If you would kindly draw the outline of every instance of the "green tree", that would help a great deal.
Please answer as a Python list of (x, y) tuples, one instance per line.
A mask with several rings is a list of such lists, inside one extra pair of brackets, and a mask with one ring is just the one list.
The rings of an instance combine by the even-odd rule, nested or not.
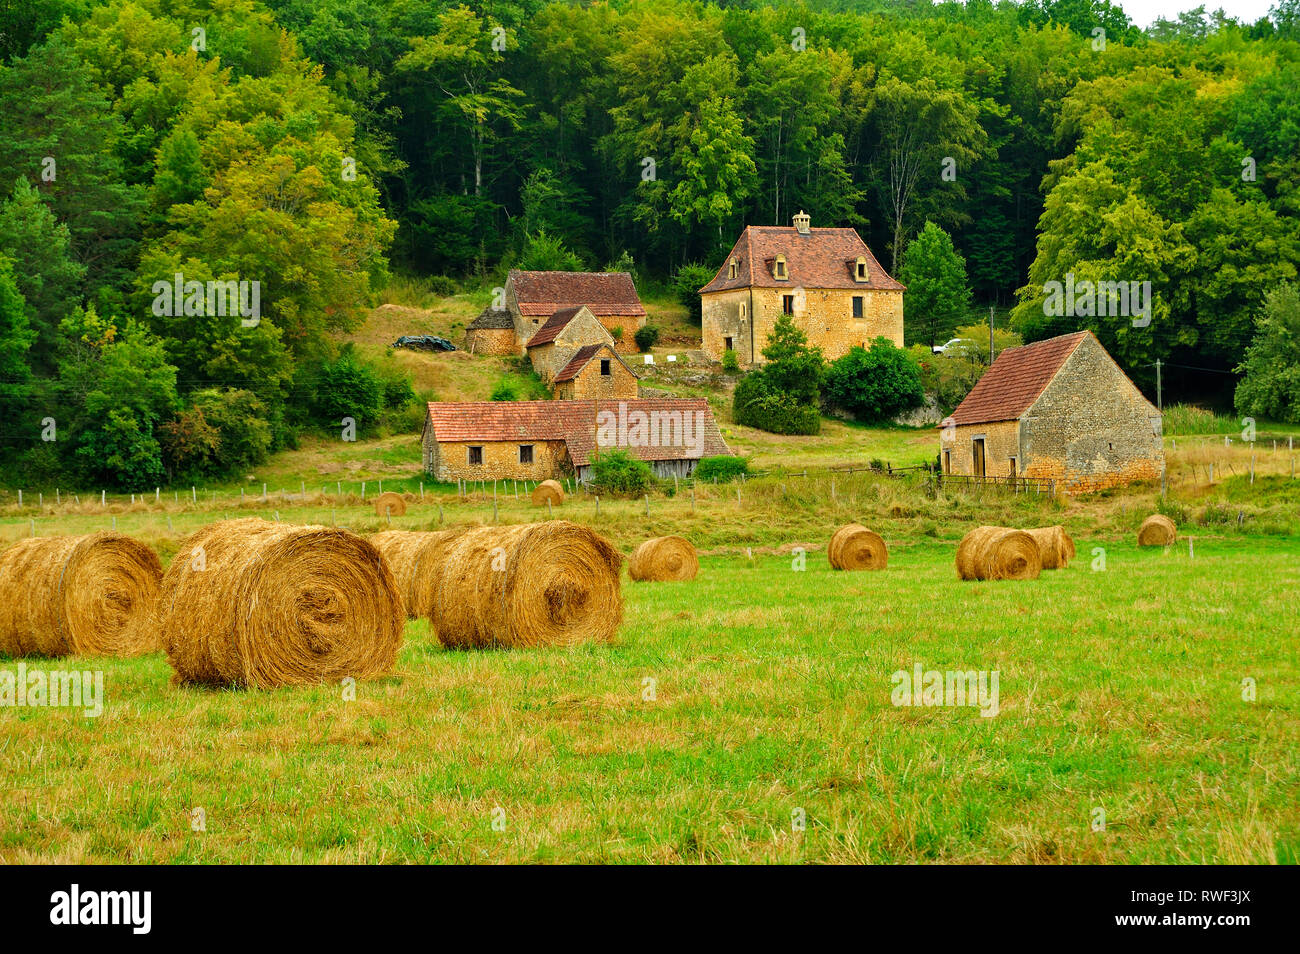
[(955, 249), (949, 234), (932, 222), (928, 223), (907, 247), (898, 279), (907, 286), (904, 296), (904, 308), (906, 343), (926, 342), (932, 347), (947, 340), (958, 323), (965, 318), (970, 306), (970, 295), (964, 259)]
[(1237, 386), (1235, 396), (1238, 413), (1300, 425), (1300, 294), (1294, 284), (1286, 283), (1275, 288), (1266, 294), (1258, 319), (1256, 337), (1247, 349), (1245, 358), (1236, 370), (1244, 376)]
[(857, 420), (868, 423), (884, 423), (901, 412), (920, 406), (924, 399), (920, 369), (908, 353), (885, 338), (879, 336), (868, 349), (857, 345), (830, 365), (825, 388), (825, 398), (827, 402), (852, 414)]
[(28, 326), (27, 309), (15, 279), (11, 260), (0, 253), (0, 401), (4, 407), (17, 410), (26, 403), (31, 375), (28, 353), (37, 334)]
[(788, 395), (799, 405), (815, 406), (820, 401), (820, 390), (826, 374), (826, 366), (821, 350), (807, 344), (807, 336), (794, 322), (792, 316), (783, 314), (776, 321), (761, 352), (766, 362), (761, 369), (764, 377), (771, 389)]

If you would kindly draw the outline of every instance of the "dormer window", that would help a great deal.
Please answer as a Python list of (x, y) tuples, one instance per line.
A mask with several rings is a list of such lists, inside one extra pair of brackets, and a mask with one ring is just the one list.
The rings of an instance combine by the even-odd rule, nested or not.
[(855, 281), (862, 282), (867, 282), (869, 278), (866, 260), (864, 256), (859, 256), (855, 264)]
[(732, 259), (729, 264), (728, 279), (736, 279), (738, 272), (738, 264), (736, 260)]
[(774, 277), (779, 280), (784, 280), (788, 278), (786, 259), (783, 255), (778, 255), (774, 264)]

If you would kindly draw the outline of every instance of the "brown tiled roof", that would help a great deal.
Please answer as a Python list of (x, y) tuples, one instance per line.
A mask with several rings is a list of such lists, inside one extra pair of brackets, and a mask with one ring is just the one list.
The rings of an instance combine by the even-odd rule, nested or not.
[(606, 343), (582, 346), (564, 367), (555, 375), (554, 382), (558, 383), (576, 378), (585, 366), (603, 349), (609, 351), (612, 358), (617, 360), (635, 378), (639, 378), (636, 372), (630, 367), (614, 349)]
[(522, 315), (531, 317), (552, 315), (557, 309), (585, 305), (597, 316), (644, 316), (646, 312), (639, 299), (631, 275), (626, 272), (557, 272), (512, 270), (508, 276)]
[[(792, 226), (748, 226), (712, 280), (699, 291), (705, 293), (751, 287), (788, 287), (881, 290), (902, 290), (905, 286), (889, 276), (853, 228), (811, 228), (807, 234), (800, 233)], [(854, 278), (854, 266), (861, 255), (866, 261), (869, 281), (857, 282)], [(779, 280), (774, 277), (774, 263), (779, 255), (785, 255), (787, 279)], [(736, 279), (727, 278), (731, 260), (736, 258), (738, 266)]]
[[(598, 449), (624, 448), (641, 460), (677, 460), (730, 454), (705, 399), (646, 399), (614, 401), (463, 402), (432, 402), (427, 405), (426, 428), (432, 427), (434, 439), (439, 442), (515, 442), (564, 440), (574, 466), (587, 466), (597, 451), (597, 412), (609, 412), (628, 426), (612, 428), (614, 440)], [(628, 416), (636, 412), (701, 413), (702, 438), (698, 450), (688, 446), (679, 430), (649, 435), (649, 440), (629, 445), (628, 437), (637, 420)]]
[(1090, 332), (1082, 331), (1006, 350), (1002, 352), (944, 424), (961, 425), (1016, 420), (1032, 406), (1072, 353)]
[(466, 331), (481, 330), (501, 330), (508, 329), (513, 330), (514, 326), (513, 318), (507, 310), (497, 310), (488, 306), (467, 326)]
[(558, 310), (543, 324), (527, 343), (527, 348), (552, 343), (559, 334), (584, 306), (579, 305)]

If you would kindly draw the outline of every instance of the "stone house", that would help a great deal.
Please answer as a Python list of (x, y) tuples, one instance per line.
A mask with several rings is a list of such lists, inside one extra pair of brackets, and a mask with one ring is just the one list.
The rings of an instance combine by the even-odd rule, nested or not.
[(810, 217), (802, 212), (793, 217), (793, 227), (747, 226), (713, 280), (701, 288), (703, 352), (718, 361), (726, 350), (734, 351), (742, 366), (762, 362), (761, 350), (780, 315), (788, 313), (807, 336), (810, 344), (821, 348), (828, 361), (842, 356), (855, 345), (867, 346), (882, 335), (901, 348), (903, 341), (903, 285), (888, 275), (853, 228), (811, 228)]
[(642, 399), (608, 401), (586, 400), (519, 402), (429, 402), (421, 440), (424, 471), (440, 481), (475, 480), (541, 480), (572, 475), (580, 482), (589, 479), (591, 463), (605, 450), (622, 449), (647, 462), (659, 477), (690, 476), (701, 457), (731, 455), (705, 399)]
[(588, 272), (553, 272), (510, 270), (505, 289), (505, 306), (514, 320), (518, 353), (525, 354), (525, 347), (550, 317), (560, 310), (585, 306), (609, 332), (619, 352), (629, 353), (636, 350), (634, 334), (646, 321), (646, 312), (637, 294), (631, 275), (625, 272), (592, 273)]
[(592, 345), (607, 344), (614, 347), (614, 338), (585, 305), (558, 310), (542, 324), (527, 343), (526, 352), (534, 369), (548, 386), (552, 384), (557, 373), (566, 366), (581, 348)]
[(1164, 468), (1161, 416), (1088, 330), (1004, 350), (941, 427), (941, 466), (945, 473), (998, 477), (1020, 476), (1055, 481), (1058, 488), (1074, 493), (1094, 491), (1120, 484), (1161, 478)]
[(506, 309), (498, 310), (490, 307), (483, 310), (466, 329), (464, 349), (471, 354), (505, 356), (518, 354), (518, 350), (513, 317)]
[(634, 399), (639, 396), (639, 377), (608, 342), (581, 347), (569, 361), (555, 376), (553, 382), (553, 395), (558, 400), (598, 399), (603, 401)]

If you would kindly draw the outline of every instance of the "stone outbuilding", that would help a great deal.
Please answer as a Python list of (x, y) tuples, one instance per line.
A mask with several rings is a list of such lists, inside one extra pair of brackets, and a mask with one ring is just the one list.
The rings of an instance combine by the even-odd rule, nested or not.
[(505, 306), (514, 320), (518, 352), (522, 354), (526, 345), (548, 320), (559, 311), (584, 306), (608, 330), (617, 350), (626, 353), (636, 351), (635, 332), (646, 323), (646, 312), (639, 298), (631, 275), (626, 272), (557, 272), (510, 270), (505, 288)]
[(556, 400), (598, 399), (603, 401), (623, 399), (636, 399), (639, 395), (639, 377), (609, 343), (583, 346), (555, 376), (553, 383), (553, 393)]
[(879, 336), (903, 346), (903, 286), (885, 271), (856, 231), (850, 228), (811, 228), (810, 217), (801, 212), (793, 217), (793, 227), (747, 226), (713, 280), (701, 288), (703, 352), (717, 361), (730, 349), (743, 366), (763, 362), (761, 352), (778, 318), (786, 313), (830, 361), (840, 357), (856, 346), (868, 347)]
[(602, 452), (619, 448), (648, 463), (659, 477), (689, 477), (702, 457), (731, 455), (705, 399), (642, 399), (605, 401), (587, 400), (515, 402), (429, 402), (422, 437), (423, 470), (439, 481), (539, 480), (572, 476), (582, 483), (590, 477), (590, 467)]
[(484, 309), (466, 328), (464, 349), (471, 354), (505, 356), (514, 355), (518, 353), (514, 321), (508, 310), (489, 308)]
[(527, 343), (526, 352), (535, 371), (548, 386), (552, 385), (556, 376), (583, 347), (604, 344), (614, 347), (614, 339), (586, 305), (558, 310), (546, 320)]
[(1089, 330), (1004, 350), (941, 427), (941, 467), (945, 473), (995, 477), (1024, 477), (1054, 481), (1059, 489), (1074, 493), (1094, 491), (1136, 481), (1159, 480), (1164, 470), (1162, 415), (1142, 394)]

